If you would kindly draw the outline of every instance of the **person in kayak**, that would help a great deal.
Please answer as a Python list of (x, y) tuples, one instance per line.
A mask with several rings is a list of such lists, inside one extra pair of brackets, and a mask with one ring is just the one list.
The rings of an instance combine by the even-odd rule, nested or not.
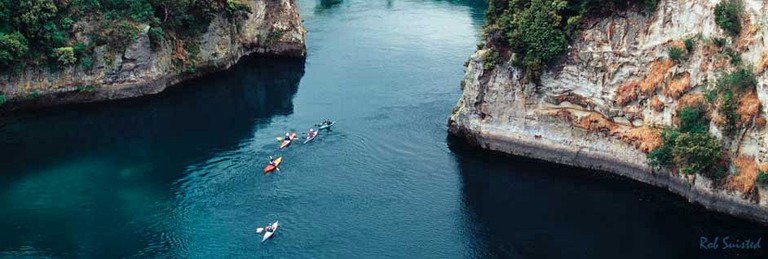
[(326, 125), (331, 125), (332, 122), (331, 121), (327, 119), (327, 121), (326, 119), (323, 123), (323, 125), (328, 126)]
[(270, 224), (269, 226), (267, 226), (265, 227), (265, 231), (269, 232), (273, 232), (274, 230)]
[(270, 157), (269, 161), (269, 165), (276, 166), (276, 162), (275, 164), (274, 159), (271, 155)]
[(290, 135), (291, 134), (287, 132), (284, 139), (285, 141), (289, 141), (291, 140)]
[(318, 133), (313, 130), (315, 129), (310, 128), (309, 131), (308, 135), (308, 139), (311, 138), (315, 137), (317, 134)]

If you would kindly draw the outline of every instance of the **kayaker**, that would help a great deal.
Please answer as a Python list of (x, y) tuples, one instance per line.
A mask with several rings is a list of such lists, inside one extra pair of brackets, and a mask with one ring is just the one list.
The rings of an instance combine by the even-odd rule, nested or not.
[(291, 134), (287, 132), (284, 139), (285, 141), (289, 141), (291, 140), (290, 135)]
[(331, 124), (332, 122), (329, 120), (325, 120), (323, 123), (323, 125), (327, 125), (326, 126)]
[(317, 134), (314, 130), (314, 129), (311, 128), (309, 129), (308, 138), (313, 138)]
[(276, 165), (272, 156), (270, 156), (269, 163), (269, 165), (276, 166)]
[(270, 225), (268, 226), (266, 226), (265, 229), (267, 232), (273, 232), (272, 226)]

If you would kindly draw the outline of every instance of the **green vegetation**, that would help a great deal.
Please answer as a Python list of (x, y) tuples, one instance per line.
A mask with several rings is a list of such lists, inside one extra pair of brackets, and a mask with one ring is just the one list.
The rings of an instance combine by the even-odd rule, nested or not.
[[(184, 40), (186, 41), (206, 31), (209, 24), (215, 15), (223, 12), (233, 15), (251, 11), (247, 0), (29, 0), (25, 1), (9, 0), (0, 0), (0, 73), (16, 68), (22, 68), (27, 65), (42, 66), (53, 64), (70, 65), (81, 61), (84, 68), (93, 67), (93, 49), (98, 46), (107, 45), (112, 52), (121, 52), (134, 41), (144, 26), (149, 25), (150, 29), (148, 33), (152, 46), (156, 49), (166, 41)], [(89, 33), (86, 37), (75, 37), (75, 31)], [(88, 26), (77, 24), (83, 21), (88, 21)]]
[(227, 11), (231, 14), (235, 14), (243, 12), (251, 13), (251, 9), (247, 2), (244, 0), (227, 0)]
[(716, 94), (719, 98), (719, 107), (718, 112), (726, 119), (722, 127), (725, 135), (732, 136), (739, 128), (738, 122), (739, 120), (739, 114), (737, 113), (738, 105), (738, 100), (734, 97), (747, 91), (749, 91), (755, 88), (757, 84), (756, 78), (752, 71), (748, 69), (741, 68), (719, 79), (716, 84), (715, 88), (712, 92), (708, 93), (707, 99), (711, 101), (715, 99)]
[(684, 52), (682, 49), (675, 47), (672, 46), (667, 48), (668, 55), (671, 60), (677, 63), (679, 63), (683, 61), (684, 57)]
[(68, 65), (73, 64), (78, 60), (75, 56), (74, 48), (72, 47), (63, 47), (55, 49), (55, 53), (58, 61), (63, 65)]
[(495, 68), (495, 66), (501, 63), (502, 59), (499, 53), (495, 50), (491, 49), (483, 56), (483, 66), (485, 70), (491, 70)]
[(756, 182), (763, 185), (768, 185), (768, 174), (762, 171), (760, 171), (759, 170), (758, 175), (756, 179)]
[(696, 42), (695, 42), (693, 38), (689, 38), (685, 40), (684, 39), (684, 44), (687, 52), (690, 53), (694, 50)]
[(4, 105), (7, 101), (7, 99), (5, 95), (4, 94), (0, 94), (0, 106)]
[(584, 18), (606, 15), (635, 6), (642, 8), (655, 8), (656, 0), (623, 1), (617, 0), (578, 0), (574, 1), (556, 0), (490, 0), (489, 5), (485, 33), (488, 38), (489, 45), (499, 49), (499, 51), (510, 51), (515, 53), (513, 61), (516, 66), (525, 68), (529, 78), (536, 79), (547, 65), (558, 59), (566, 51), (569, 38), (578, 31)]
[(715, 37), (717, 38), (712, 38), (712, 41), (716, 46), (721, 48), (722, 47), (726, 45), (726, 39), (721, 37)]
[(741, 58), (740, 53), (739, 53), (735, 51), (731, 48), (729, 47), (724, 50), (725, 54), (729, 56), (730, 60), (730, 63), (734, 66), (739, 66), (741, 63)]
[(716, 24), (720, 27), (723, 31), (732, 36), (738, 35), (741, 29), (740, 20), (739, 15), (741, 11), (741, 4), (734, 0), (723, 0), (716, 5), (714, 11)]
[(679, 173), (686, 174), (694, 174), (699, 173), (713, 179), (721, 179), (725, 174), (726, 170), (722, 163), (723, 159), (723, 148), (717, 139), (708, 134), (709, 125), (710, 121), (706, 114), (706, 107), (702, 105), (683, 107), (679, 112), (680, 125), (677, 127), (665, 129), (661, 134), (662, 146), (650, 152), (647, 157), (651, 166), (657, 167), (667, 167), (671, 166), (677, 169)]

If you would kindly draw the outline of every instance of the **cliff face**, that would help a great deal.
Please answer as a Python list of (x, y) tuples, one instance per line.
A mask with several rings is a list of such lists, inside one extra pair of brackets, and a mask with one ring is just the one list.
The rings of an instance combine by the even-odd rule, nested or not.
[[(741, 35), (727, 38), (715, 23), (713, 11), (719, 0), (662, 0), (653, 13), (626, 12), (583, 24), (583, 28), (572, 42), (564, 59), (543, 74), (538, 84), (526, 82), (523, 71), (505, 62), (490, 70), (484, 69), (483, 58), (489, 50), (481, 48), (470, 58), (462, 84), (463, 94), (449, 118), (449, 132), (484, 148), (566, 164), (611, 172), (668, 189), (708, 208), (768, 224), (768, 189), (755, 182), (757, 171), (768, 167), (768, 143), (765, 126), (768, 76), (764, 72), (768, 55), (768, 23), (768, 4), (761, 1), (744, 1)], [(746, 68), (754, 71), (758, 83), (756, 89), (750, 89), (738, 97), (741, 129), (732, 137), (725, 136), (722, 130), (722, 115), (715, 110), (710, 112), (712, 119), (709, 133), (722, 141), (729, 159), (729, 175), (718, 185), (700, 174), (683, 175), (670, 168), (655, 170), (648, 165), (646, 154), (661, 145), (660, 133), (663, 128), (675, 125), (679, 119), (677, 113), (681, 107), (698, 102), (707, 102), (704, 96), (724, 74), (738, 69), (729, 63), (730, 57), (711, 39), (726, 37)], [(668, 47), (683, 47), (683, 39), (695, 39), (695, 46), (683, 61), (675, 62), (668, 57)]]
[[(69, 103), (119, 99), (159, 93), (167, 87), (185, 80), (226, 69), (235, 64), (241, 57), (253, 54), (299, 57), (304, 57), (306, 52), (304, 32), (294, 0), (249, 0), (251, 13), (235, 18), (219, 15), (212, 20), (206, 32), (194, 40), (200, 51), (193, 56), (185, 56), (185, 66), (181, 67), (174, 63), (174, 59), (179, 60), (179, 53), (185, 53), (183, 42), (166, 41), (163, 45), (153, 49), (148, 35), (149, 25), (139, 25), (141, 29), (138, 35), (123, 53), (110, 53), (106, 45), (96, 47), (94, 63), (92, 69), (86, 69), (81, 66), (68, 66), (54, 73), (47, 68), (32, 68), (16, 73), (0, 75), (0, 90), (8, 100), (3, 109), (12, 109)], [(76, 40), (82, 42), (91, 41), (88, 37), (90, 28), (88, 22), (80, 22), (74, 25), (79, 32)]]

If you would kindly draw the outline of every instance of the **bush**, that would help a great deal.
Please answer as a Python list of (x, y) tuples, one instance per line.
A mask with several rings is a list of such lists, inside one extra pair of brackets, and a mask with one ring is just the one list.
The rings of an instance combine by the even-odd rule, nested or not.
[(162, 44), (165, 40), (166, 39), (166, 35), (162, 28), (154, 27), (153, 27), (149, 29), (148, 34), (150, 41), (151, 46), (153, 50), (157, 50)]
[(227, 11), (231, 14), (235, 14), (243, 12), (250, 13), (251, 13), (251, 9), (247, 2), (243, 0), (227, 0)]
[(762, 171), (760, 171), (759, 170), (758, 175), (756, 179), (756, 182), (763, 185), (768, 185), (768, 174)]
[(700, 173), (713, 179), (719, 179), (724, 176), (725, 170), (720, 162), (722, 161), (723, 149), (718, 140), (707, 133), (708, 126), (710, 122), (706, 115), (705, 107), (702, 104), (697, 106), (683, 107), (680, 111), (680, 123), (678, 127), (665, 129), (661, 134), (662, 145), (656, 149), (651, 151), (647, 156), (649, 165), (656, 167), (674, 166), (681, 174), (691, 174)]
[(682, 49), (675, 47), (668, 47), (667, 50), (669, 58), (675, 62), (678, 63), (682, 62), (684, 57), (683, 53), (684, 54)]
[(6, 96), (4, 94), (0, 94), (0, 106), (4, 105), (7, 101)]
[(732, 36), (738, 35), (741, 29), (739, 15), (741, 7), (740, 4), (733, 0), (725, 0), (720, 2), (716, 5), (714, 10), (715, 20), (716, 24), (726, 33)]
[(725, 49), (725, 53), (729, 56), (730, 60), (730, 63), (734, 66), (739, 66), (741, 63), (741, 57), (739, 53), (730, 48)]
[(675, 140), (673, 150), (673, 154), (675, 162), (680, 173), (685, 174), (693, 174), (700, 173), (714, 179), (719, 178), (716, 174), (720, 169), (718, 163), (722, 156), (722, 147), (716, 139), (706, 133), (685, 133), (679, 135)]
[(26, 55), (29, 49), (27, 40), (20, 32), (15, 32), (10, 34), (6, 34), (0, 33), (0, 67), (8, 67), (11, 65), (20, 61), (20, 59)]
[(723, 131), (725, 135), (732, 136), (736, 132), (737, 128), (737, 121), (738, 117), (737, 110), (737, 105), (736, 100), (734, 100), (733, 92), (729, 90), (725, 90), (720, 96), (720, 100), (719, 113), (725, 118), (725, 122), (723, 126)]
[(684, 40), (684, 43), (687, 53), (691, 54), (695, 46), (695, 41), (691, 38), (687, 38), (689, 39)]
[(742, 68), (733, 72), (718, 80), (717, 85), (717, 89), (730, 90), (740, 92), (745, 90), (754, 89), (757, 84), (757, 80), (754, 74), (751, 70)]
[(679, 115), (680, 122), (679, 129), (681, 132), (692, 133), (704, 133), (708, 131), (709, 127), (709, 120), (706, 115), (706, 111), (704, 105), (698, 105), (694, 106), (690, 106), (684, 107), (680, 110)]
[(496, 65), (501, 63), (501, 57), (499, 53), (493, 49), (491, 49), (484, 55), (483, 60), (483, 66), (485, 70), (490, 70), (494, 69)]
[(77, 59), (75, 55), (73, 47), (63, 47), (55, 49), (55, 54), (57, 58), (58, 61), (63, 65), (68, 65), (73, 64), (77, 62)]
[(726, 40), (725, 38), (717, 37), (712, 39), (713, 44), (717, 46), (717, 47), (721, 47), (725, 46), (726, 42)]
[(91, 70), (93, 67), (93, 62), (92, 58), (88, 56), (85, 56), (80, 59), (80, 60), (82, 67), (87, 70)]

